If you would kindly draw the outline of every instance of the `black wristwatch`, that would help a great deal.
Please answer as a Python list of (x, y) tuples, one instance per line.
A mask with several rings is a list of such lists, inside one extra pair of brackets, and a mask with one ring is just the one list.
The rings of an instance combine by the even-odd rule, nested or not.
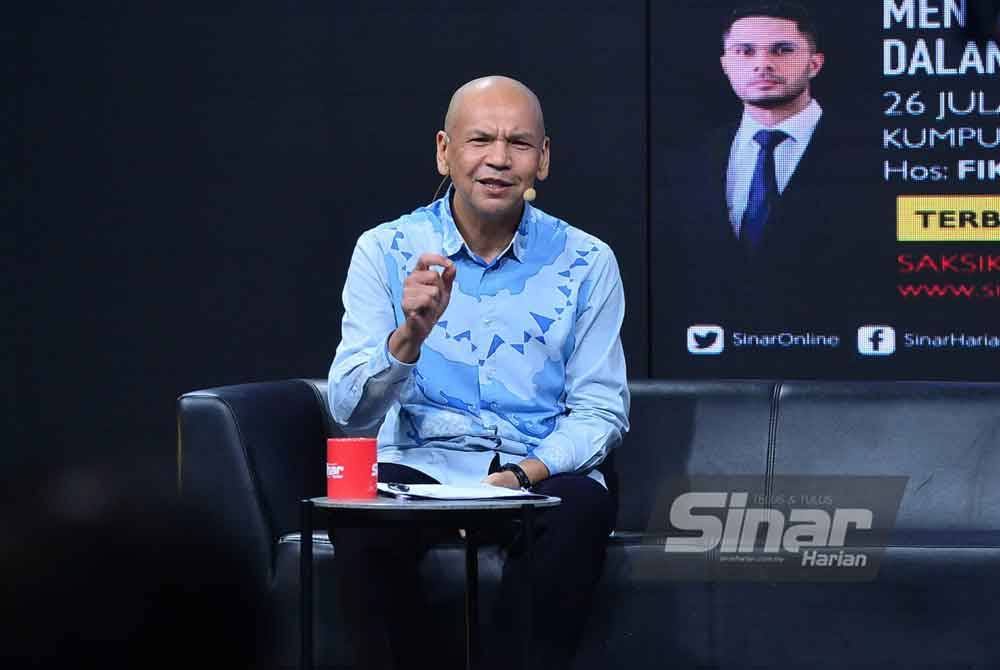
[(520, 488), (527, 490), (532, 486), (530, 479), (523, 469), (518, 465), (514, 463), (508, 463), (500, 467), (499, 471), (509, 471), (515, 474), (518, 481)]

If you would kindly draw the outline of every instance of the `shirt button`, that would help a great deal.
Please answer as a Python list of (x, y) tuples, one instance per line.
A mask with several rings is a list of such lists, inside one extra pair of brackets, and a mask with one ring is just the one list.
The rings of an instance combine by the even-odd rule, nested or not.
[(494, 321), (490, 318), (486, 318), (485, 320), (484, 318), (484, 324), (487, 325), (491, 325), (493, 322)]

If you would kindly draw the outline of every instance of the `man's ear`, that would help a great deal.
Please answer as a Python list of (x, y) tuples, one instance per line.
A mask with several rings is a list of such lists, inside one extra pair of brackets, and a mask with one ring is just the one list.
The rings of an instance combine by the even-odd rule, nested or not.
[(446, 150), (449, 142), (449, 137), (445, 131), (441, 129), (436, 136), (436, 160), (438, 173), (446, 177), (450, 172), (447, 160)]
[(549, 173), (550, 159), (550, 138), (545, 136), (542, 143), (541, 151), (541, 155), (538, 168), (536, 172), (536, 179), (542, 181), (546, 179)]
[(825, 63), (825, 55), (821, 52), (816, 52), (811, 55), (809, 63), (810, 69), (810, 78), (817, 76)]

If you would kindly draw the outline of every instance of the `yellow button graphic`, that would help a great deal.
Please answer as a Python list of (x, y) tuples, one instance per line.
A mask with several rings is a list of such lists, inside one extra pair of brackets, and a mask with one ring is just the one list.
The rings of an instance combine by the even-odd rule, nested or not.
[(954, 195), (950, 196), (897, 196), (897, 241), (906, 242), (942, 241), (947, 242), (1000, 242), (1000, 195)]

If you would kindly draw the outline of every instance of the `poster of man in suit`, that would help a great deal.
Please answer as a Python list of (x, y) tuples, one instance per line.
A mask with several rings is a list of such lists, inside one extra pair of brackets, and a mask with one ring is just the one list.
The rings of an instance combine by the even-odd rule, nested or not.
[[(962, 185), (936, 182), (933, 173), (895, 176), (901, 155), (891, 143), (879, 142), (887, 122), (885, 90), (896, 84), (882, 60), (884, 40), (924, 19), (906, 3), (779, 3), (735, 8), (731, 2), (683, 3), (672, 12), (674, 30), (667, 30), (666, 14), (653, 14), (651, 46), (650, 182), (651, 272), (661, 278), (650, 299), (655, 343), (652, 349), (654, 375), (817, 378), (926, 377), (933, 365), (887, 358), (874, 365), (864, 356), (889, 352), (885, 345), (872, 353), (856, 341), (864, 327), (896, 324), (900, 331), (931, 325), (925, 306), (899, 297), (899, 252), (919, 251), (915, 246), (901, 248), (897, 239), (897, 198), (903, 193), (958, 192)], [(951, 311), (981, 318), (985, 304), (950, 302)], [(965, 36), (951, 30), (946, 38), (960, 44)], [(693, 77), (695, 62), (702, 67), (701, 77)], [(943, 27), (945, 8), (936, 15)]]

